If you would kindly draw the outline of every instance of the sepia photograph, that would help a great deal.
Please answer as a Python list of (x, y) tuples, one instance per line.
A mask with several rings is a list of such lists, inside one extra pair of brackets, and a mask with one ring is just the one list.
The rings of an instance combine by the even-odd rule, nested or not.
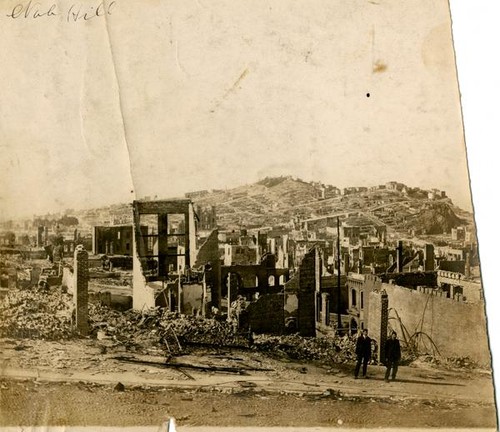
[[(0, 78), (3, 85), (0, 109), (1, 170), (0, 201), (0, 430), (95, 430), (178, 431), (255, 430), (296, 431), (323, 430), (497, 430), (492, 353), (500, 350), (495, 331), (495, 222), (488, 222), (497, 178), (483, 180), (498, 155), (471, 113), (478, 75), (468, 75), (463, 65), (474, 66), (467, 33), (456, 33), (476, 18), (444, 0), (102, 0), (2, 0), (0, 7)], [(480, 120), (493, 124), (484, 113), (474, 112)]]

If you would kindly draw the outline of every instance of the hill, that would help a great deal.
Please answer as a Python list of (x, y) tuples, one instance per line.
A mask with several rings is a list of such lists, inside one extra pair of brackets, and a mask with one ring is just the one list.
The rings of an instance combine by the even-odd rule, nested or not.
[(472, 222), (470, 218), (460, 219), (455, 213), (466, 214), (461, 210), (455, 207), (449, 198), (441, 198), (437, 200), (428, 200), (426, 191), (416, 188), (404, 188), (400, 190), (386, 189), (382, 186), (371, 188), (347, 188), (342, 191), (336, 187), (315, 182), (306, 182), (290, 176), (267, 177), (256, 183), (222, 191), (213, 192), (195, 200), (195, 204), (203, 206), (210, 205), (215, 206), (220, 227), (232, 229), (243, 226), (248, 228), (266, 226), (286, 225), (297, 219), (319, 218), (331, 215), (353, 213), (365, 214), (395, 229), (405, 230), (412, 229), (429, 234), (438, 234), (449, 231), (454, 227)]
[[(255, 183), (224, 190), (204, 191), (204, 195), (191, 198), (196, 206), (215, 206), (218, 225), (221, 229), (255, 228), (276, 226), (297, 227), (297, 222), (309, 219), (340, 215), (364, 215), (387, 225), (389, 229), (404, 232), (414, 229), (416, 233), (436, 234), (447, 233), (456, 226), (473, 224), (472, 215), (456, 207), (449, 198), (428, 199), (428, 192), (419, 188), (411, 188), (401, 184), (396, 188), (387, 188), (383, 185), (370, 188), (363, 187), (338, 188), (318, 182), (307, 182), (291, 176), (267, 177)], [(79, 227), (107, 224), (125, 224), (132, 223), (130, 204), (118, 204), (112, 206), (75, 212), (80, 222)]]
[(457, 216), (451, 207), (449, 203), (443, 202), (439, 202), (435, 203), (425, 203), (421, 212), (411, 218), (407, 223), (418, 232), (431, 235), (436, 234), (449, 233), (451, 229), (464, 224), (466, 221)]

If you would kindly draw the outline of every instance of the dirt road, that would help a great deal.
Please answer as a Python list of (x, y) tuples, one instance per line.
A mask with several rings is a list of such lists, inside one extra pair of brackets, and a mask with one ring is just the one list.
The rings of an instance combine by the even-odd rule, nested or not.
[[(271, 359), (259, 353), (222, 350), (196, 350), (172, 360), (185, 365), (212, 367), (206, 370), (186, 367), (179, 368), (165, 367), (162, 356), (125, 353), (118, 347), (103, 348), (91, 340), (66, 342), (4, 341), (0, 343), (2, 350), (1, 413), (0, 426), (19, 425), (76, 425), (131, 426), (158, 425), (174, 416), (179, 426), (233, 426), (314, 426), (351, 428), (360, 427), (427, 427), (496, 428), (496, 420), (491, 373), (478, 371), (440, 369), (416, 362), (412, 367), (401, 367), (398, 382), (385, 383), (383, 379), (384, 367), (369, 366), (370, 379), (353, 380), (351, 364), (333, 365), (294, 362), (284, 359)], [(131, 363), (123, 360), (125, 355), (149, 363)]]
[(174, 416), (178, 425), (205, 426), (324, 426), (363, 427), (463, 427), (467, 428), (484, 427), (495, 428), (494, 407), (490, 404), (466, 403), (452, 401), (417, 401), (386, 398), (343, 397), (333, 393), (315, 394), (278, 394), (242, 387), (227, 392), (156, 388), (145, 389), (140, 387), (127, 388), (123, 391), (115, 391), (111, 385), (104, 386), (82, 383), (71, 384), (3, 381), (1, 385), (2, 405), (2, 426), (13, 425), (81, 425), (124, 426), (157, 425)]

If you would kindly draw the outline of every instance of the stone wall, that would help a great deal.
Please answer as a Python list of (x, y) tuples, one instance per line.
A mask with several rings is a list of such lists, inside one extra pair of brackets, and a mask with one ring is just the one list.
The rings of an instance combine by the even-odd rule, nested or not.
[[(433, 343), (442, 357), (462, 357), (467, 356), (485, 366), (490, 366), (491, 361), (487, 336), (484, 303), (466, 303), (440, 296), (420, 290), (415, 290), (385, 283), (380, 287), (387, 292), (389, 312), (389, 330), (395, 329), (401, 340), (406, 343), (412, 339), (419, 338), (421, 342), (419, 350), (433, 354)], [(370, 333), (375, 339), (380, 330), (381, 310), (380, 291), (373, 291), (370, 295), (369, 321)]]

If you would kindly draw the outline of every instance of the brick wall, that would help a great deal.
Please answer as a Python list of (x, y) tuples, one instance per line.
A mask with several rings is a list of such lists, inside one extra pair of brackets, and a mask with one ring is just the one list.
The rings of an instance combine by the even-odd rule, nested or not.
[[(338, 304), (338, 279), (336, 275), (331, 276), (321, 276), (321, 291), (325, 292), (330, 294), (330, 311), (333, 313), (337, 313), (338, 309), (337, 302)], [(343, 275), (341, 277), (341, 301), (340, 305), (342, 314), (346, 314), (349, 304), (349, 296), (348, 289), (346, 285), (347, 276)]]
[(451, 261), (445, 260), (441, 260), (439, 264), (439, 269), (441, 270), (458, 273), (465, 274), (465, 261), (463, 260)]
[(284, 295), (280, 293), (281, 294), (269, 294), (261, 296), (257, 301), (251, 303), (247, 308), (249, 324), (253, 332), (260, 333), (267, 333), (282, 334), (284, 331), (285, 316), (284, 305)]
[[(279, 285), (280, 279), (288, 280), (289, 276), (289, 269), (277, 269), (273, 267), (268, 267), (266, 262), (255, 265), (243, 265), (221, 266), (221, 288), (222, 296), (227, 296), (227, 277), (229, 273), (237, 277), (239, 289), (234, 293), (245, 296), (257, 292), (261, 294), (269, 294), (278, 292), (282, 290), (282, 286)], [(274, 280), (274, 284), (270, 285), (269, 283), (271, 275)], [(231, 286), (232, 292), (236, 286)]]
[(420, 272), (398, 273), (388, 273), (379, 275), (383, 282), (389, 282), (389, 280), (393, 280), (395, 285), (406, 287), (428, 286), (433, 287), (437, 286), (437, 272), (433, 271), (431, 272)]
[(202, 245), (198, 251), (194, 267), (199, 267), (204, 265), (210, 263), (212, 269), (206, 276), (206, 283), (211, 286), (212, 305), (220, 309), (221, 287), (221, 265), (219, 255), (218, 231), (214, 230)]
[(318, 278), (316, 262), (318, 258), (318, 252), (316, 248), (312, 248), (305, 255), (300, 265), (298, 274), (299, 284), (297, 295), (298, 301), (297, 322), (300, 335), (305, 336), (316, 336), (316, 287)]

